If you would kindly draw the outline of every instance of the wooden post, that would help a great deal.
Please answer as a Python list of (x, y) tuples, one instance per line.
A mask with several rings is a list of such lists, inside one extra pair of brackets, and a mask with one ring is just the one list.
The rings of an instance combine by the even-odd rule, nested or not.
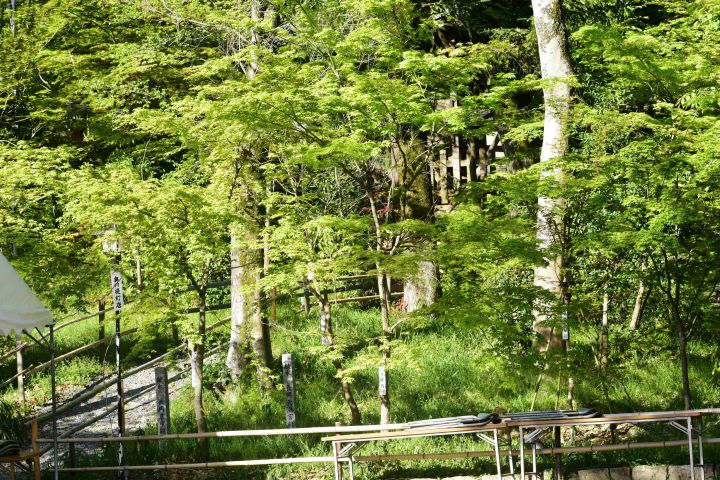
[[(116, 357), (117, 399), (117, 410), (118, 436), (122, 438), (125, 434), (124, 401), (124, 394), (122, 378), (121, 359), (121, 314), (124, 304), (122, 274), (117, 271), (111, 271), (111, 281), (113, 301), (115, 316), (115, 335)], [(124, 445), (121, 441), (118, 446), (118, 466), (124, 467)], [(117, 479), (122, 480), (127, 479), (125, 470), (121, 470), (118, 473)], [(119, 259), (117, 259), (115, 264), (119, 263)]]
[(166, 435), (170, 433), (170, 406), (167, 368), (164, 366), (154, 368), (155, 376), (155, 384), (157, 420), (158, 435)]
[[(563, 476), (562, 467), (562, 455), (559, 453), (555, 454), (554, 480), (562, 480)], [(562, 441), (561, 434), (561, 429), (557, 425), (554, 429), (554, 444), (555, 448), (561, 448)]]
[[(76, 444), (71, 442), (68, 446), (69, 452), (69, 464), (70, 468), (77, 468), (76, 448)], [(76, 473), (73, 471), (69, 473), (69, 478), (72, 479), (76, 478)]]
[(273, 324), (276, 324), (277, 320), (277, 288), (273, 287), (271, 294), (271, 320)]
[(33, 458), (34, 480), (41, 480), (40, 461), (40, 451), (37, 440), (38, 438), (38, 424), (37, 420), (33, 420), (31, 424), (31, 445), (33, 453)]
[[(341, 463), (336, 461), (336, 479), (338, 480), (342, 480), (343, 476), (342, 465)], [(336, 459), (337, 459), (341, 449), (339, 444), (335, 442), (333, 442), (333, 448), (334, 452), (333, 452)], [(340, 422), (335, 422), (335, 427), (340, 427)]]
[(282, 367), (285, 392), (285, 401), (286, 423), (289, 428), (296, 428), (295, 396), (295, 388), (293, 366), (293, 359), (292, 354), (282, 354)]
[(23, 353), (21, 338), (19, 333), (16, 333), (16, 347), (17, 351), (16, 355), (17, 367), (17, 378), (18, 398), (22, 406), (26, 405), (25, 404), (24, 377), (23, 370), (24, 370)]

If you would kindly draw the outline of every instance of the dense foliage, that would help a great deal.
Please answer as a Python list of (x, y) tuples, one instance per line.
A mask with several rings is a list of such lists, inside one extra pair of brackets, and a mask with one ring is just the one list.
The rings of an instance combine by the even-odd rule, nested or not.
[[(104, 296), (112, 257), (103, 253), (104, 231), (120, 243), (127, 292), (146, 315), (137, 352), (154, 351), (157, 339), (178, 328), (196, 343), (207, 339), (184, 310), (205, 301), (205, 285), (230, 277), (230, 246), (259, 254), (262, 273), (245, 293), (257, 288), (259, 298), (293, 294), (299, 285), (333, 289), (337, 276), (377, 273), (380, 285), (413, 278), (427, 261), (438, 267), (440, 298), (414, 313), (403, 313), (403, 304), (383, 305), (374, 331), (344, 323), (334, 342), (322, 348), (321, 357), (337, 366), (328, 376), (369, 386), (381, 363), (404, 378), (435, 348), (423, 335), (463, 331), (478, 342), (477, 352), (495, 351), (499, 394), (487, 394), (483, 409), (525, 391), (522, 407), (565, 407), (579, 401), (604, 409), (680, 407), (691, 398), (697, 407), (713, 404), (711, 370), (718, 357), (720, 254), (720, 0), (564, 0), (563, 11), (574, 72), (569, 154), (552, 164), (563, 172), (562, 178), (542, 176), (538, 162), (542, 140), (543, 88), (529, 1), (304, 0), (213, 2), (198, 0), (55, 0), (22, 2), (2, 11), (0, 44), (0, 248), (58, 316), (83, 309)], [(533, 284), (533, 268), (544, 260), (537, 238), (538, 195), (563, 198), (557, 248), (564, 258), (566, 298), (552, 298), (551, 323), (570, 331), (569, 349), (539, 353), (533, 323), (538, 299), (548, 295)], [(454, 142), (470, 144), (498, 132), (506, 155), (476, 179), (456, 186), (449, 205), (442, 208), (429, 174), (441, 152)], [(685, 386), (678, 366), (665, 405), (643, 397), (626, 401), (629, 366), (650, 369), (659, 358), (691, 363)], [(465, 413), (424, 407), (413, 412), (399, 407), (399, 416)], [(271, 329), (295, 329), (295, 314), (278, 315)], [(412, 393), (396, 386), (399, 405)], [(362, 409), (378, 410), (368, 399), (360, 399)], [(246, 388), (236, 392), (239, 397), (258, 395)]]

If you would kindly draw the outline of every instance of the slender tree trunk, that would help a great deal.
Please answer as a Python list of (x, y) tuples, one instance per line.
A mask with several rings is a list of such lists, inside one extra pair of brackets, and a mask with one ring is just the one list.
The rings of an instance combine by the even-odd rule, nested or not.
[(644, 299), (645, 293), (645, 287), (643, 281), (640, 281), (630, 322), (629, 326), (630, 330), (635, 330), (638, 326), (641, 315), (642, 307)]
[(142, 270), (140, 250), (140, 246), (138, 244), (135, 249), (135, 267), (136, 285), (139, 292), (142, 287)]
[[(191, 381), (194, 393), (193, 405), (198, 433), (207, 432), (207, 424), (203, 402), (203, 370), (205, 351), (206, 307), (206, 292), (204, 287), (198, 290), (199, 300), (199, 309), (197, 338), (190, 341), (191, 361)], [(207, 461), (209, 454), (209, 447), (207, 439), (200, 439), (198, 444), (200, 457), (203, 461)]]
[(362, 425), (362, 418), (361, 413), (355, 400), (349, 383), (345, 377), (341, 359), (336, 353), (336, 349), (334, 335), (331, 312), (331, 305), (326, 294), (322, 296), (320, 304), (325, 315), (326, 329), (325, 333), (329, 348), (331, 352), (333, 366), (336, 370), (336, 375), (340, 382), (344, 398), (351, 412), (351, 425)]
[(176, 321), (174, 319), (171, 324), (171, 332), (173, 340), (173, 344), (178, 345), (181, 343), (178, 326)]
[(680, 315), (679, 304), (679, 289), (676, 289), (677, 296), (672, 301), (671, 310), (675, 326), (677, 331), (679, 343), (679, 350), (681, 361), (681, 370), (683, 389), (684, 406), (686, 410), (692, 409), (692, 398), (689, 377), (689, 361), (687, 351), (687, 338), (684, 326)]
[(249, 341), (247, 333), (247, 320), (249, 316), (249, 307), (251, 301), (245, 287), (252, 284), (252, 279), (248, 277), (251, 270), (248, 266), (249, 259), (243, 254), (244, 250), (239, 245), (236, 232), (234, 228), (231, 234), (231, 250), (230, 254), (231, 262), (231, 284), (230, 288), (231, 298), (231, 322), (230, 343), (226, 360), (226, 364), (230, 370), (233, 380), (237, 380), (246, 366), (249, 349)]
[(603, 296), (602, 317), (602, 322), (600, 340), (600, 367), (603, 372), (606, 370), (608, 362), (609, 346), (609, 296), (606, 291)]
[[(572, 72), (567, 46), (565, 30), (562, 21), (560, 0), (532, 0), (534, 23), (538, 42), (542, 79), (553, 81), (544, 90), (545, 115), (541, 162), (548, 162), (566, 154), (569, 142), (567, 127), (570, 104), (570, 87), (568, 80)], [(536, 267), (534, 277), (535, 285), (555, 295), (558, 299), (562, 297), (563, 260), (558, 248), (560, 236), (563, 229), (562, 216), (559, 211), (564, 204), (560, 198), (538, 197), (537, 236), (540, 248), (546, 253), (546, 265)], [(545, 337), (547, 348), (560, 348), (563, 344), (558, 330), (544, 325), (548, 319), (549, 304), (536, 304), (534, 329)], [(553, 177), (560, 181), (561, 171), (555, 168), (542, 172), (543, 177)]]
[[(270, 210), (267, 206), (264, 212), (264, 224), (265, 228), (263, 232), (263, 277), (269, 275), (270, 267)], [(272, 353), (272, 346), (270, 328), (270, 322), (266, 314), (263, 318), (263, 338), (265, 342), (265, 353), (268, 366), (272, 365), (273, 354)], [(265, 298), (263, 303), (266, 307), (269, 299), (271, 314), (274, 318), (275, 312), (275, 298), (271, 294), (268, 300), (268, 295), (264, 290), (260, 293)]]
[[(649, 296), (652, 290), (652, 284), (647, 288), (641, 279), (638, 289), (633, 310), (629, 327), (631, 330), (635, 330), (638, 326), (642, 317), (647, 297)], [(643, 272), (645, 270), (645, 263), (641, 267)]]
[(568, 377), (568, 396), (567, 394), (568, 407), (570, 410), (574, 410), (575, 408), (574, 396), (575, 384), (574, 380), (571, 376), (569, 379)]
[[(389, 316), (390, 306), (390, 299), (387, 275), (383, 273), (379, 273), (377, 278), (380, 300), (382, 328), (383, 335), (382, 356), (382, 361), (386, 377), (386, 390), (384, 395), (380, 395), (381, 407), (380, 424), (388, 424), (391, 422), (390, 411), (390, 376), (388, 371), (388, 367), (391, 351), (390, 341), (392, 333)], [(380, 264), (376, 266), (380, 271)]]
[[(105, 308), (106, 303), (104, 298), (98, 299), (98, 340), (103, 340), (105, 337), (105, 328), (104, 324), (105, 318)], [(100, 347), (100, 351), (102, 354), (103, 347)]]
[(482, 140), (475, 137), (470, 137), (469, 144), (470, 168), (469, 176), (471, 181), (484, 180), (487, 175), (487, 169), (488, 163), (487, 154), (487, 150), (484, 143), (484, 139)]
[(437, 265), (432, 261), (425, 260), (420, 262), (418, 266), (418, 270), (415, 275), (405, 279), (403, 289), (403, 303), (407, 312), (412, 312), (417, 310), (422, 307), (432, 305), (437, 300), (439, 282)]
[[(250, 15), (253, 22), (259, 22), (261, 19), (262, 6), (260, 0), (251, 0), (250, 8), (251, 7)], [(252, 53), (246, 73), (247, 77), (252, 80), (259, 71), (256, 55)], [(250, 41), (252, 45), (259, 45), (259, 36), (257, 30), (253, 27), (251, 31), (251, 37)]]
[[(380, 262), (376, 262), (378, 293), (380, 298), (381, 320), (383, 338), (382, 353), (382, 364), (386, 374), (385, 393), (380, 395), (381, 405), (381, 411), (380, 420), (381, 424), (390, 424), (390, 380), (388, 370), (388, 366), (391, 350), (391, 341), (392, 330), (390, 324), (390, 297), (389, 280), (386, 274), (384, 273)], [(383, 252), (383, 239), (378, 211), (373, 196), (373, 192), (371, 187), (368, 183), (366, 190), (371, 210), (375, 231), (375, 249), (379, 255)]]

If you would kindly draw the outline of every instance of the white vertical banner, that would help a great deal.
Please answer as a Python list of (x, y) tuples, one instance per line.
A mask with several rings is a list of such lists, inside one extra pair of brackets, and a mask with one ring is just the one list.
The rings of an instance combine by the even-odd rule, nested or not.
[(282, 354), (282, 367), (285, 392), (285, 401), (286, 423), (289, 428), (296, 428), (295, 398), (295, 388), (293, 366), (293, 359), (292, 354)]
[(384, 367), (379, 367), (378, 374), (379, 382), (378, 386), (379, 390), (379, 394), (382, 398), (387, 395), (387, 375)]
[(120, 313), (124, 306), (123, 291), (123, 284), (121, 272), (113, 271), (111, 273), (111, 283), (113, 303), (115, 314)]

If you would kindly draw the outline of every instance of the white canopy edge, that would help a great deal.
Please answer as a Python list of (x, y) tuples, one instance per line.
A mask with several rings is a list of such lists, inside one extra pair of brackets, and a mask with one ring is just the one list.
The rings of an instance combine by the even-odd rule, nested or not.
[(0, 336), (6, 336), (12, 331), (19, 333), (25, 329), (30, 331), (36, 328), (41, 329), (53, 322), (52, 312), (46, 308), (4, 256), (0, 252)]

